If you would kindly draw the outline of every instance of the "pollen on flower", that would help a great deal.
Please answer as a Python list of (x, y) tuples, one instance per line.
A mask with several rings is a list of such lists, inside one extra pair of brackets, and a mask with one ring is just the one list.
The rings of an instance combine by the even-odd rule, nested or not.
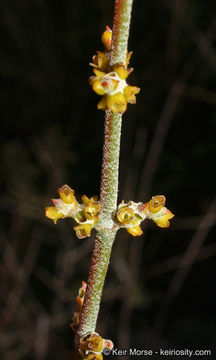
[(103, 96), (101, 101), (98, 104), (98, 109), (106, 110), (110, 110), (114, 113), (122, 114), (126, 111), (128, 103), (132, 104), (136, 104), (136, 99), (135, 95), (139, 93), (140, 89), (135, 86), (131, 86), (127, 84), (126, 80), (129, 75), (133, 70), (133, 68), (128, 68), (129, 61), (132, 54), (132, 52), (127, 53), (126, 61), (125, 64), (115, 64), (114, 66), (110, 66), (109, 60), (110, 56), (112, 36), (112, 32), (110, 28), (106, 26), (106, 29), (102, 35), (101, 39), (105, 47), (105, 53), (97, 51), (97, 55), (93, 55), (91, 66), (93, 66), (93, 71), (95, 75), (90, 77), (89, 80), (90, 83), (94, 92), (101, 96)]

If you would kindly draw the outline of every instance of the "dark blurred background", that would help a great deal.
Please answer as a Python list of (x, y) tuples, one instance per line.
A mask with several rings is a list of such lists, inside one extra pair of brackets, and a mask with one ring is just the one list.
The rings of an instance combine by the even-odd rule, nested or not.
[[(167, 197), (167, 207), (176, 214), (169, 229), (161, 229), (148, 220), (143, 225), (144, 236), (138, 238), (129, 237), (125, 231), (119, 231), (114, 247), (104, 292), (97, 328), (105, 338), (111, 338), (118, 348), (162, 349), (170, 348), (211, 349), (215, 346), (216, 320), (215, 303), (216, 207), (215, 203), (216, 145), (216, 94), (215, 90), (216, 56), (215, 43), (216, 37), (215, 0), (198, 1), (194, 0), (134, 0), (129, 49), (134, 51), (130, 64), (136, 69), (129, 79), (130, 84), (142, 87), (135, 106), (129, 106), (123, 120), (119, 200), (148, 201), (152, 195), (163, 194)], [(91, 70), (88, 64), (97, 50), (104, 50), (99, 38), (106, 25), (112, 25), (114, 1), (96, 0), (77, 1), (67, 0), (7, 0), (0, 4), (1, 21), (0, 30), (0, 58), (1, 148), (0, 257), (0, 359), (7, 360), (36, 359), (70, 359), (74, 336), (69, 325), (76, 306), (75, 299), (82, 280), (87, 280), (88, 270), (94, 238), (79, 240), (75, 237), (71, 220), (59, 221), (56, 226), (44, 216), (44, 207), (51, 205), (51, 197), (57, 197), (57, 188), (66, 183), (74, 189), (78, 198), (84, 193), (89, 196), (99, 194), (103, 135), (103, 112), (96, 109), (99, 97), (91, 91), (88, 81)]]

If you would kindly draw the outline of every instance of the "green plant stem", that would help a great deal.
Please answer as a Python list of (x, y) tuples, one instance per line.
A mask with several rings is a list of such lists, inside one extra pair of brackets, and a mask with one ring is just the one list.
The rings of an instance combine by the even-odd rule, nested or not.
[[(120, 143), (122, 115), (107, 111), (105, 117), (105, 129), (102, 167), (101, 186), (100, 196), (101, 208), (98, 227), (97, 227), (95, 243), (89, 273), (87, 289), (80, 317), (80, 321), (77, 333), (77, 340), (86, 333), (91, 332), (95, 330), (104, 282), (106, 275), (113, 243), (115, 239), (116, 231), (112, 218), (112, 214), (117, 206), (118, 186), (119, 164)], [(126, 59), (130, 20), (133, 0), (115, 0), (115, 6), (113, 32), (113, 37), (111, 51), (111, 65), (118, 63), (125, 63)]]

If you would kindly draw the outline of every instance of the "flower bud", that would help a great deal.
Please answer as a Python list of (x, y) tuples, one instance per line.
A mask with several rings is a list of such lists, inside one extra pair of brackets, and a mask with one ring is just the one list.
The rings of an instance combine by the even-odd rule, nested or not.
[(111, 48), (112, 36), (112, 30), (108, 27), (110, 26), (106, 26), (106, 30), (103, 33), (101, 37), (101, 39), (106, 49), (109, 50)]

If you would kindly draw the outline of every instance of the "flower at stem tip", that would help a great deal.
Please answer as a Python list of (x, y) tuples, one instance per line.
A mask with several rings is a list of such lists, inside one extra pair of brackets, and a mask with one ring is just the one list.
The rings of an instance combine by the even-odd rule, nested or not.
[(114, 113), (118, 113), (122, 114), (126, 111), (128, 103), (134, 104), (136, 103), (136, 99), (135, 95), (139, 93), (140, 89), (135, 86), (131, 86), (127, 84), (126, 80), (128, 76), (133, 70), (133, 68), (128, 68), (129, 61), (132, 54), (132, 52), (127, 53), (126, 61), (125, 64), (119, 63), (112, 66), (110, 64), (110, 53), (111, 49), (112, 33), (111, 29), (107, 26), (101, 38), (103, 43), (105, 46), (105, 53), (97, 51), (97, 55), (94, 55), (90, 64), (93, 68), (94, 76), (89, 77), (89, 81), (92, 87), (93, 91), (102, 96), (101, 100), (98, 104), (98, 109), (106, 110), (110, 110)]

